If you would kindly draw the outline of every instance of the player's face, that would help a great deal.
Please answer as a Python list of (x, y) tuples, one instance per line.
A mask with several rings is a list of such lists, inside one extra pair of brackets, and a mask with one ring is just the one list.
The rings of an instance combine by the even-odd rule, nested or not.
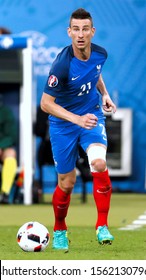
[(82, 50), (86, 49), (89, 45), (90, 47), (92, 37), (93, 37), (95, 32), (95, 28), (93, 27), (92, 26), (91, 21), (88, 19), (72, 19), (71, 21), (71, 25), (68, 29), (68, 34), (72, 39), (72, 43), (75, 48)]

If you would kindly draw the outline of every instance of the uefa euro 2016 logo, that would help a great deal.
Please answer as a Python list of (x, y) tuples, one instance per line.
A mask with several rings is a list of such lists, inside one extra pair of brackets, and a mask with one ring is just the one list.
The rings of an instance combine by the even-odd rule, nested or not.
[(52, 75), (49, 77), (48, 83), (49, 87), (53, 87), (57, 86), (58, 82), (58, 80), (56, 76)]

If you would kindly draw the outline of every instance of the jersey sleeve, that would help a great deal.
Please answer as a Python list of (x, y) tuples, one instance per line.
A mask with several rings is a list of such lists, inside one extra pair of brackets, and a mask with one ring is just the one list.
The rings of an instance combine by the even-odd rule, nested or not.
[(70, 60), (70, 56), (69, 51), (67, 46), (57, 57), (53, 63), (49, 73), (49, 75), (44, 88), (44, 92), (54, 97), (56, 97), (60, 96), (62, 91), (67, 83), (68, 79), (69, 66)]

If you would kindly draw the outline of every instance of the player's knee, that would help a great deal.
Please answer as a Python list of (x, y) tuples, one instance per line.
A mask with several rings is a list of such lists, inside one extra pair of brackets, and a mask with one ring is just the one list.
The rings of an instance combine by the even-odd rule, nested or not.
[(59, 179), (59, 185), (62, 190), (66, 193), (68, 193), (68, 194), (72, 192), (73, 189), (76, 182), (76, 176), (61, 176)]
[(90, 146), (89, 147), (87, 153), (91, 172), (103, 172), (106, 168), (106, 148), (102, 146), (98, 145), (92, 145)]
[(8, 148), (4, 149), (2, 156), (2, 158), (3, 160), (8, 157), (12, 157), (16, 158), (16, 150), (13, 148)]
[(106, 162), (102, 159), (96, 159), (92, 161), (91, 164), (91, 165), (95, 172), (101, 172), (105, 171), (106, 167)]

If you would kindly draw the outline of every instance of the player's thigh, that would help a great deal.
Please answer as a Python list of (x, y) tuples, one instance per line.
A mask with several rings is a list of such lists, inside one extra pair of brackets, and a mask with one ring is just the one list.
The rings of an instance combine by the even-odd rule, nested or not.
[(71, 130), (66, 127), (55, 128), (53, 127), (51, 128), (50, 129), (50, 137), (52, 148), (53, 156), (56, 169), (58, 173), (63, 174), (67, 173), (71, 171), (75, 168), (76, 162), (78, 155), (78, 131), (73, 127)]
[(92, 144), (96, 143), (101, 144), (105, 146), (107, 146), (107, 136), (106, 132), (105, 125), (104, 121), (99, 121), (97, 126), (94, 128), (90, 130), (85, 130), (82, 129), (80, 136), (80, 144), (84, 150), (85, 151), (87, 151), (87, 148)]

